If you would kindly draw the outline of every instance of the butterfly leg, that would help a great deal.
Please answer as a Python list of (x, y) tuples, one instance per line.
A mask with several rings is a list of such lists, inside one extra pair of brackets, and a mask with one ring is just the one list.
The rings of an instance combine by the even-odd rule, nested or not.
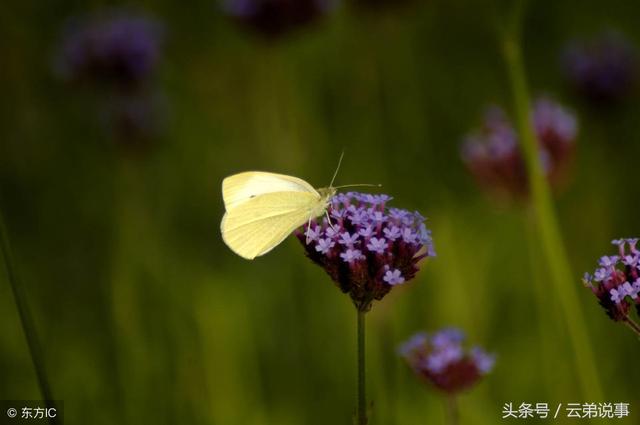
[(305, 234), (306, 232), (306, 240), (305, 244), (308, 245), (309, 245), (310, 240), (309, 237), (310, 224), (311, 224), (312, 217), (310, 215), (308, 222), (307, 228)]
[(337, 231), (337, 230), (334, 226), (332, 222), (329, 214), (328, 211), (325, 211), (325, 214), (327, 218), (329, 226), (335, 231)]

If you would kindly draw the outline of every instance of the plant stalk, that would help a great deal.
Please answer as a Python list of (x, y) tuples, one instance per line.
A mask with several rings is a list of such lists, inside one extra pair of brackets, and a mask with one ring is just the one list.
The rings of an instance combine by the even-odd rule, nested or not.
[(445, 400), (446, 420), (448, 425), (459, 425), (459, 413), (456, 398), (454, 394), (450, 394), (445, 396)]
[(357, 312), (357, 356), (358, 369), (357, 386), (357, 425), (367, 425), (368, 423), (366, 403), (366, 380), (365, 375), (366, 371), (365, 362), (365, 312), (358, 309)]
[(530, 100), (520, 46), (520, 7), (511, 27), (506, 31), (503, 43), (503, 50), (515, 108), (519, 138), (526, 162), (532, 202), (534, 209), (536, 223), (543, 253), (550, 272), (550, 277), (563, 312), (575, 358), (577, 372), (584, 396), (592, 399), (601, 400), (603, 395), (589, 338), (585, 328), (584, 314), (578, 302), (579, 298), (573, 282), (573, 275), (562, 239), (557, 218), (554, 210), (550, 188), (545, 177), (540, 159), (538, 144), (530, 119)]
[[(22, 329), (26, 340), (29, 352), (35, 372), (41, 396), (47, 408), (55, 408), (54, 400), (47, 375), (39, 339), (37, 335), (33, 318), (28, 304), (25, 290), (21, 282), (18, 277), (14, 263), (8, 234), (2, 213), (0, 210), (0, 247), (5, 265), (8, 280), (11, 288)], [(57, 425), (58, 421), (57, 417), (47, 419), (50, 425)]]
[(625, 316), (624, 322), (639, 338), (640, 336), (640, 325), (634, 321), (634, 320), (627, 316), (626, 318)]

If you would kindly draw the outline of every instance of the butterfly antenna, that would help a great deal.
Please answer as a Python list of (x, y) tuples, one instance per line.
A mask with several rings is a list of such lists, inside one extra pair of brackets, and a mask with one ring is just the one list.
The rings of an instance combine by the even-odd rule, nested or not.
[(335, 189), (338, 189), (348, 187), (382, 187), (382, 184), (370, 184), (365, 183), (361, 184), (355, 184), (343, 185), (335, 187)]
[(337, 167), (331, 180), (329, 187), (333, 187), (333, 184), (340, 168), (344, 155), (344, 149), (341, 153), (338, 163)]

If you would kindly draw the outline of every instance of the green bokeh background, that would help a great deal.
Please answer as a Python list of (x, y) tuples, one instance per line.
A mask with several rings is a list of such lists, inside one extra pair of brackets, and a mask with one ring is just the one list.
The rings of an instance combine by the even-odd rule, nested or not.
[[(614, 423), (640, 423), (638, 341), (626, 328), (609, 321), (587, 289), (577, 288), (607, 400), (586, 400), (580, 389), (564, 321), (542, 257), (528, 206), (497, 203), (479, 190), (459, 159), (459, 139), (477, 124), (486, 103), (512, 104), (496, 28), (511, 2), (427, 1), (398, 9), (368, 13), (341, 6), (332, 17), (284, 39), (267, 42), (242, 30), (220, 14), (214, 1), (136, 3), (166, 25), (164, 57), (155, 82), (167, 100), (161, 135), (145, 153), (131, 154), (116, 143), (100, 122), (97, 104), (108, 93), (75, 88), (61, 82), (52, 71), (57, 39), (66, 18), (114, 4), (103, 2), (8, 1), (0, 5), (0, 199), (13, 245), (15, 260), (35, 316), (54, 393), (64, 401), (68, 424), (348, 424), (355, 405), (355, 310), (321, 270), (308, 261), (293, 237), (266, 256), (249, 263), (231, 253), (222, 242), (218, 228), (223, 209), (219, 183), (228, 174), (254, 169), (298, 175), (318, 187), (327, 185), (342, 149), (346, 155), (336, 183), (380, 182), (397, 207), (416, 209), (428, 217), (438, 257), (425, 263), (414, 281), (395, 290), (368, 313), (367, 346), (371, 424), (443, 423), (442, 398), (415, 378), (395, 355), (396, 345), (416, 331), (452, 325), (463, 328), (471, 341), (499, 355), (494, 372), (472, 391), (460, 397), (461, 424), (499, 424), (504, 403), (630, 402), (631, 417)], [(611, 111), (589, 108), (567, 90), (557, 63), (566, 40), (614, 27), (638, 42), (640, 6), (627, 1), (560, 1), (531, 2), (525, 16), (524, 53), (532, 93), (550, 93), (576, 110), (581, 121), (573, 183), (557, 200), (558, 216), (576, 279), (565, 284), (580, 286), (582, 272), (593, 269), (598, 256), (613, 252), (611, 238), (638, 235), (638, 96)], [(5, 271), (0, 274), (0, 399), (38, 399), (38, 388)]]

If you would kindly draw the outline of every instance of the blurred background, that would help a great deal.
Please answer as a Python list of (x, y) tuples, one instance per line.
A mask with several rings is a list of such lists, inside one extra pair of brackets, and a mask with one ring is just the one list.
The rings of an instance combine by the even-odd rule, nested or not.
[[(495, 370), (459, 400), (462, 423), (493, 424), (501, 420), (503, 404), (590, 402), (581, 396), (563, 316), (535, 240), (528, 200), (501, 197), (477, 182), (461, 157), (461, 141), (480, 125), (486, 106), (497, 103), (512, 117), (509, 88), (500, 46), (500, 28), (511, 2), (452, 1), (236, 1), (56, 2), (10, 1), (0, 5), (0, 203), (12, 242), (16, 265), (29, 297), (55, 397), (64, 400), (68, 424), (306, 424), (349, 423), (355, 404), (355, 310), (320, 268), (310, 262), (293, 236), (265, 257), (249, 262), (233, 254), (222, 242), (218, 226), (223, 210), (220, 188), (223, 177), (244, 170), (265, 170), (300, 176), (318, 188), (328, 184), (342, 150), (346, 154), (336, 183), (381, 183), (396, 207), (418, 210), (428, 218), (438, 256), (423, 264), (417, 278), (372, 306), (367, 328), (368, 382), (372, 424), (442, 423), (444, 416), (440, 394), (415, 378), (396, 353), (396, 346), (416, 331), (458, 325), (471, 341), (498, 355)], [(580, 280), (583, 272), (594, 270), (598, 256), (615, 253), (611, 238), (639, 235), (636, 208), (640, 188), (635, 177), (640, 146), (635, 60), (640, 4), (624, 1), (556, 1), (531, 2), (525, 13), (523, 47), (531, 93), (551, 96), (577, 115), (578, 131), (569, 179), (555, 194), (561, 227), (575, 277), (574, 281), (594, 349), (606, 401), (631, 403), (631, 416), (615, 423), (638, 423), (638, 341), (627, 329), (609, 320)], [(38, 399), (39, 390), (5, 271), (0, 272), (0, 399)], [(576, 45), (606, 64), (584, 77), (574, 56)], [(615, 40), (597, 44), (604, 33)]]

